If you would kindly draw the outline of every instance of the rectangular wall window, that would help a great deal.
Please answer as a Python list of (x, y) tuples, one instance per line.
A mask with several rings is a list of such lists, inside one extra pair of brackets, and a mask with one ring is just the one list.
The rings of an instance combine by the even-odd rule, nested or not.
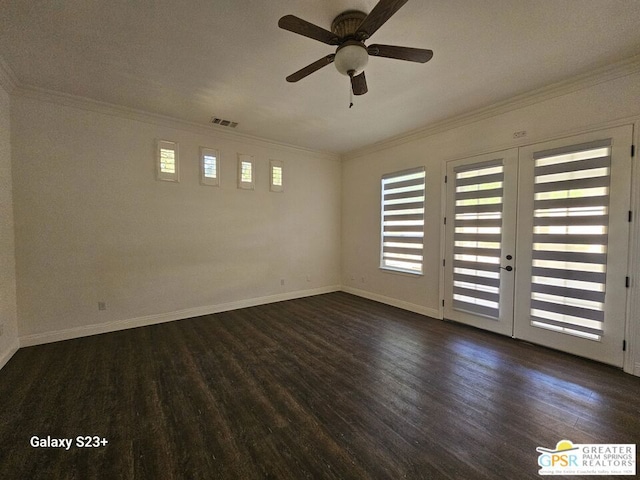
[(534, 215), (531, 311), (531, 325), (599, 341), (603, 331), (608, 235), (611, 152), (610, 140), (597, 142), (535, 153)]
[(253, 156), (242, 154), (238, 154), (238, 188), (244, 189), (248, 189), (253, 190), (255, 185), (255, 167), (254, 160)]
[(159, 140), (157, 144), (157, 156), (156, 160), (157, 170), (157, 180), (179, 182), (179, 169), (178, 146), (176, 142), (167, 141), (163, 140)]
[(219, 186), (219, 154), (217, 150), (205, 147), (201, 147), (200, 152), (201, 178), (202, 185)]
[(284, 187), (283, 182), (283, 162), (275, 160), (270, 160), (270, 191), (275, 192), (283, 192)]
[(382, 177), (381, 184), (381, 268), (415, 274), (422, 274), (423, 270), (424, 213), (425, 197), (425, 173), (424, 166), (420, 168), (389, 174)]

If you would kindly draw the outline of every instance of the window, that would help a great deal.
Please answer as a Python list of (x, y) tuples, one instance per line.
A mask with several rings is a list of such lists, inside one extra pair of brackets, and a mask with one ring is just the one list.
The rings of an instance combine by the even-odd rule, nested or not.
[(611, 140), (607, 140), (534, 153), (535, 169), (532, 279), (531, 310), (531, 325), (594, 340), (600, 340), (603, 332), (608, 237), (611, 152)]
[(270, 160), (270, 191), (275, 192), (283, 192), (283, 162), (275, 160)]
[(159, 140), (157, 146), (157, 180), (177, 182), (179, 181), (179, 169), (178, 148), (178, 144), (175, 142)]
[(254, 161), (253, 156), (242, 154), (238, 154), (238, 188), (245, 189), (254, 189), (255, 182)]
[(453, 307), (458, 310), (495, 319), (499, 319), (500, 293), (500, 275), (498, 270), (502, 253), (504, 178), (504, 167), (501, 160), (497, 160), (456, 167), (455, 174), (454, 274)]
[(201, 147), (200, 152), (201, 176), (201, 181), (202, 185), (219, 186), (219, 155), (217, 150), (205, 147)]
[(391, 270), (415, 274), (422, 274), (423, 267), (424, 211), (425, 189), (425, 169), (420, 168), (389, 174), (382, 177), (381, 184), (381, 268)]

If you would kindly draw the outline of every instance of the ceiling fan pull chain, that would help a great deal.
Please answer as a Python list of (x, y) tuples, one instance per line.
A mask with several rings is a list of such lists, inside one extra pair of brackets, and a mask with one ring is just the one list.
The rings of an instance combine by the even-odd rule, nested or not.
[(354, 104), (353, 103), (353, 90), (351, 84), (349, 84), (350, 100), (349, 108), (352, 108)]

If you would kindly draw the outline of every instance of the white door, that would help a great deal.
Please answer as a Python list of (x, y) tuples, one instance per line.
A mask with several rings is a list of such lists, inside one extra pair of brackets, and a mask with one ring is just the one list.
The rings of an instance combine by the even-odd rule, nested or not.
[(627, 291), (625, 287), (628, 257), (632, 126), (625, 126), (447, 163), (445, 250), (445, 318), (622, 367)]
[(517, 148), (456, 161), (447, 163), (447, 194), (445, 266), (445, 318), (503, 334), (512, 335), (513, 327), (513, 304), (516, 215)]
[(514, 333), (515, 337), (622, 367), (627, 287), (626, 282), (628, 256), (632, 126), (627, 126), (530, 146), (520, 150), (520, 174), (517, 260), (516, 265), (516, 297)]

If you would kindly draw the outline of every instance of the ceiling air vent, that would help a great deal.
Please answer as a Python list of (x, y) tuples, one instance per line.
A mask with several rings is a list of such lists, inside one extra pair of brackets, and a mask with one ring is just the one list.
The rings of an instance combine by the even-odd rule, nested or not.
[(212, 117), (211, 122), (212, 123), (216, 125), (224, 126), (225, 127), (236, 128), (238, 124), (238, 122), (234, 122), (229, 120), (222, 119), (217, 117)]

